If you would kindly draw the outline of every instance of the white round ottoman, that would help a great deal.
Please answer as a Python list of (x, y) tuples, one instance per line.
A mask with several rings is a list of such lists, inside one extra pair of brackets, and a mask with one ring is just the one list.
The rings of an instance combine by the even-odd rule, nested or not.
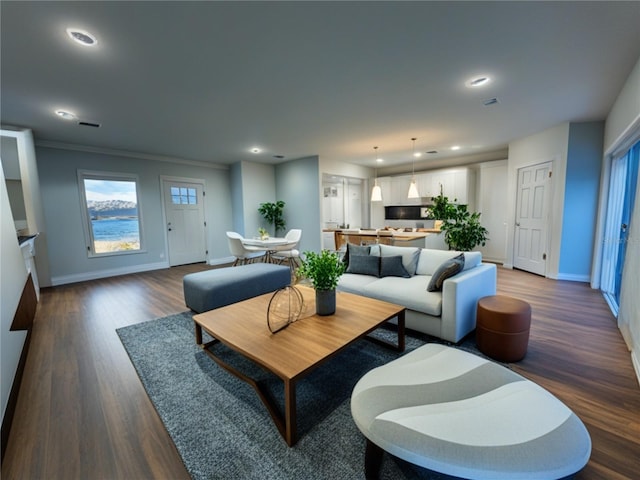
[(558, 479), (574, 474), (587, 464), (591, 451), (591, 439), (581, 420), (565, 405), (543, 388), (502, 366), (467, 352), (437, 344), (428, 344), (400, 358), (367, 373), (355, 386), (351, 400), (351, 411), (356, 424), (367, 439), (365, 474), (367, 478), (377, 478), (383, 451), (412, 463), (437, 472), (470, 479)]

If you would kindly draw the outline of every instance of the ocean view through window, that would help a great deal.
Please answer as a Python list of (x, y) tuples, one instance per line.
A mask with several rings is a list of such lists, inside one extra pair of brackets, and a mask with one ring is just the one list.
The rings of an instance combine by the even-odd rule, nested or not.
[(108, 174), (92, 172), (79, 172), (81, 191), (86, 212), (86, 231), (88, 243), (87, 249), (89, 256), (97, 256), (139, 252), (142, 247), (142, 241), (138, 203), (137, 180), (136, 176), (121, 174)]

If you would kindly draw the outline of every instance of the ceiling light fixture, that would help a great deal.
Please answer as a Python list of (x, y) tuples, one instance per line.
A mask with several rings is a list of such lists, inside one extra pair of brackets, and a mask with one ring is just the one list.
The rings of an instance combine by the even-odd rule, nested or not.
[(417, 138), (412, 138), (413, 144), (412, 167), (412, 176), (411, 181), (408, 192), (408, 198), (412, 199), (415, 198), (420, 198), (415, 179), (415, 172), (414, 168), (415, 164), (414, 160), (416, 156), (415, 153), (415, 142)]
[(80, 29), (74, 28), (67, 28), (66, 31), (69, 37), (73, 40), (81, 45), (86, 46), (94, 46), (98, 43), (96, 38), (88, 32)]
[[(382, 194), (381, 187), (378, 185), (377, 180), (377, 166), (376, 166), (375, 170), (375, 177), (374, 184), (371, 195), (371, 202), (375, 202), (382, 201)], [(382, 159), (378, 158), (377, 155), (377, 151), (378, 147), (376, 146), (375, 145), (374, 150), (376, 153), (376, 165), (377, 165), (377, 163), (381, 162)]]
[(487, 76), (480, 76), (476, 77), (471, 79), (472, 80), (467, 81), (466, 85), (473, 88), (483, 86), (489, 83), (491, 79)]
[(461, 147), (457, 145), (455, 145), (451, 147), (451, 150), (455, 151), (460, 150)]
[(261, 152), (261, 149), (257, 147), (255, 147), (251, 149), (251, 152), (255, 154), (257, 154)]
[(72, 120), (76, 118), (76, 115), (70, 112), (63, 110), (56, 110), (55, 113), (58, 116), (66, 120)]

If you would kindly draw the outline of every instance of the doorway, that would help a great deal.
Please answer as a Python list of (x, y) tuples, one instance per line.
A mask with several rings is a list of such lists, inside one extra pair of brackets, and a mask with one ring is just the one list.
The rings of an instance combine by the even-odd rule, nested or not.
[(207, 250), (206, 245), (206, 227), (204, 211), (204, 181), (189, 179), (163, 178), (162, 183), (164, 216), (166, 220), (166, 229), (169, 266), (175, 266), (206, 261)]
[(514, 267), (546, 277), (546, 263), (548, 256), (548, 250), (549, 214), (552, 176), (552, 161), (529, 166), (518, 169), (518, 179), (515, 223)]
[(620, 299), (623, 269), (625, 261), (626, 251), (629, 240), (628, 234), (635, 201), (640, 161), (640, 143), (639, 141), (623, 155), (615, 158), (611, 161), (611, 172), (609, 182), (608, 202), (605, 227), (605, 239), (603, 249), (601, 281), (601, 288), (613, 311), (617, 315)]

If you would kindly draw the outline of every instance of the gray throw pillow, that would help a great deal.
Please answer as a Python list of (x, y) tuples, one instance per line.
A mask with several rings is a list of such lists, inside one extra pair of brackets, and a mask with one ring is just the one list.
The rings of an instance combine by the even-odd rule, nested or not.
[(356, 255), (370, 255), (370, 246), (368, 245), (362, 246), (350, 243), (347, 243), (347, 246), (345, 254), (343, 258), (343, 262), (348, 269), (350, 257)]
[(350, 257), (349, 264), (347, 268), (346, 273), (369, 275), (377, 277), (379, 276), (380, 257), (365, 255), (352, 255)]
[(427, 291), (433, 292), (434, 291), (441, 291), (443, 283), (446, 279), (452, 277), (464, 269), (464, 254), (460, 253), (459, 255), (442, 263), (435, 271), (427, 287)]
[(380, 257), (380, 277), (393, 276), (397, 277), (410, 278), (411, 276), (407, 271), (403, 265), (403, 256), (392, 256), (386, 257), (382, 256), (384, 257)]

